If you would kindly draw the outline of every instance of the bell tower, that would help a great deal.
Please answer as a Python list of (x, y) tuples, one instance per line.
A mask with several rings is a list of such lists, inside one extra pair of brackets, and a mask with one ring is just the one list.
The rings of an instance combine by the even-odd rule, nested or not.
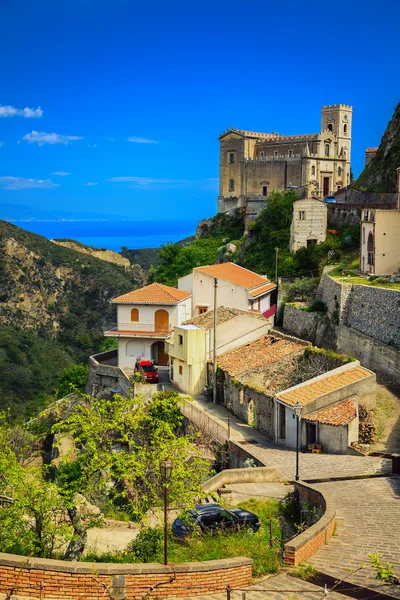
[(333, 133), (337, 146), (337, 158), (344, 160), (343, 185), (349, 185), (350, 181), (351, 142), (352, 138), (352, 106), (344, 104), (331, 105), (323, 106), (321, 112), (321, 133), (327, 130)]

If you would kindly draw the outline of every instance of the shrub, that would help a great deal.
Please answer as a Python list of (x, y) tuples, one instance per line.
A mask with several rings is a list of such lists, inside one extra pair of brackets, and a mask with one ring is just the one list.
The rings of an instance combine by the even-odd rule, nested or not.
[(322, 301), (320, 300), (314, 300), (310, 306), (304, 308), (303, 310), (307, 312), (326, 312), (327, 308), (326, 304)]
[(153, 563), (162, 562), (163, 558), (163, 530), (160, 528), (154, 528), (148, 527), (141, 530), (137, 537), (129, 543), (126, 549), (126, 553), (132, 556), (134, 562), (143, 563)]
[(298, 299), (305, 300), (305, 298), (309, 297), (314, 295), (318, 284), (317, 280), (313, 278), (301, 278), (296, 280), (292, 283), (287, 285), (285, 289), (287, 296), (287, 301), (292, 301)]

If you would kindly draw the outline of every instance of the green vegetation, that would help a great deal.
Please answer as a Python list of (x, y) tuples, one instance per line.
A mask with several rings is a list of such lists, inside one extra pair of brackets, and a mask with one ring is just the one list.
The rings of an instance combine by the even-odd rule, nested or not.
[(63, 370), (72, 366), (73, 361), (66, 351), (59, 345), (50, 340), (44, 339), (32, 332), (17, 330), (10, 327), (0, 326), (0, 403), (3, 410), (8, 409), (10, 418), (29, 418), (47, 406), (58, 386), (58, 379), (61, 375)]
[(315, 568), (310, 561), (305, 563), (301, 563), (296, 567), (292, 568), (288, 571), (288, 575), (307, 581), (311, 580), (315, 577), (317, 572)]
[(305, 307), (302, 309), (306, 312), (320, 312), (324, 313), (327, 311), (327, 307), (325, 303), (323, 301), (319, 300), (314, 300), (309, 306)]
[(295, 300), (299, 300), (304, 301), (308, 298), (314, 296), (318, 285), (318, 280), (314, 278), (300, 278), (291, 283), (283, 285), (286, 297), (285, 299), (287, 302), (291, 302)]
[[(185, 562), (214, 560), (239, 556), (253, 557), (253, 576), (259, 576), (275, 572), (280, 568), (280, 558), (281, 530), (279, 524), (280, 504), (277, 500), (269, 499), (252, 499), (241, 503), (240, 507), (259, 515), (262, 525), (258, 533), (252, 534), (244, 530), (232, 533), (219, 532), (212, 534), (195, 534), (185, 542), (177, 541), (172, 535), (169, 540), (169, 561), (174, 563)], [(85, 556), (84, 560), (92, 562), (103, 562), (111, 558), (111, 562), (163, 562), (163, 531), (158, 528), (145, 528), (128, 546), (124, 552), (103, 554), (89, 553)], [(272, 519), (273, 546), (270, 548), (270, 536), (269, 523)]]
[(58, 390), (57, 394), (59, 398), (61, 398), (72, 392), (84, 392), (89, 372), (89, 365), (85, 364), (76, 364), (71, 367), (64, 369), (58, 383)]

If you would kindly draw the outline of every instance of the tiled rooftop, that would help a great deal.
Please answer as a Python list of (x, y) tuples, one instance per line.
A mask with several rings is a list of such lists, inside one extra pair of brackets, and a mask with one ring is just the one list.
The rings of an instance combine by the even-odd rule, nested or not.
[(112, 303), (123, 304), (151, 304), (174, 305), (191, 296), (191, 293), (181, 290), (158, 283), (154, 283), (147, 286), (127, 293), (111, 300)]
[[(217, 325), (224, 323), (240, 315), (244, 315), (262, 321), (266, 324), (267, 322), (265, 318), (258, 312), (252, 311), (247, 311), (235, 308), (227, 307), (217, 307)], [(214, 324), (214, 311), (212, 310), (200, 315), (192, 318), (183, 322), (182, 325), (188, 325), (192, 324), (205, 329), (211, 329)]]
[(304, 420), (318, 422), (322, 424), (335, 425), (333, 426), (345, 425), (351, 422), (356, 416), (355, 398), (349, 399), (317, 412), (309, 414), (304, 417)]
[(272, 283), (267, 283), (267, 284), (257, 288), (250, 291), (249, 290), (249, 295), (254, 298), (259, 296), (267, 292), (268, 291), (275, 289), (277, 287), (276, 284)]
[(219, 356), (217, 360), (218, 366), (232, 376), (237, 376), (248, 371), (262, 367), (277, 361), (288, 355), (298, 352), (303, 352), (305, 344), (297, 343), (288, 338), (283, 338), (272, 335), (267, 335), (257, 340), (234, 349)]
[(281, 401), (290, 406), (294, 406), (298, 402), (304, 406), (309, 404), (322, 395), (329, 393), (356, 382), (371, 376), (371, 372), (360, 366), (355, 366), (344, 371), (310, 380), (310, 381), (295, 387), (294, 389), (279, 393), (276, 397)]
[(249, 290), (264, 285), (272, 283), (268, 279), (251, 271), (231, 262), (194, 268), (194, 270), (208, 275), (212, 277), (224, 280)]

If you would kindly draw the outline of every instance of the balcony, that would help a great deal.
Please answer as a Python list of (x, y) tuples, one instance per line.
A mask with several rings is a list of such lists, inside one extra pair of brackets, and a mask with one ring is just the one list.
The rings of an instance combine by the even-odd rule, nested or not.
[(104, 331), (104, 335), (110, 337), (148, 337), (164, 339), (169, 335), (172, 330), (172, 324), (160, 325), (152, 323), (128, 322), (124, 323), (120, 321), (119, 323), (115, 323)]

